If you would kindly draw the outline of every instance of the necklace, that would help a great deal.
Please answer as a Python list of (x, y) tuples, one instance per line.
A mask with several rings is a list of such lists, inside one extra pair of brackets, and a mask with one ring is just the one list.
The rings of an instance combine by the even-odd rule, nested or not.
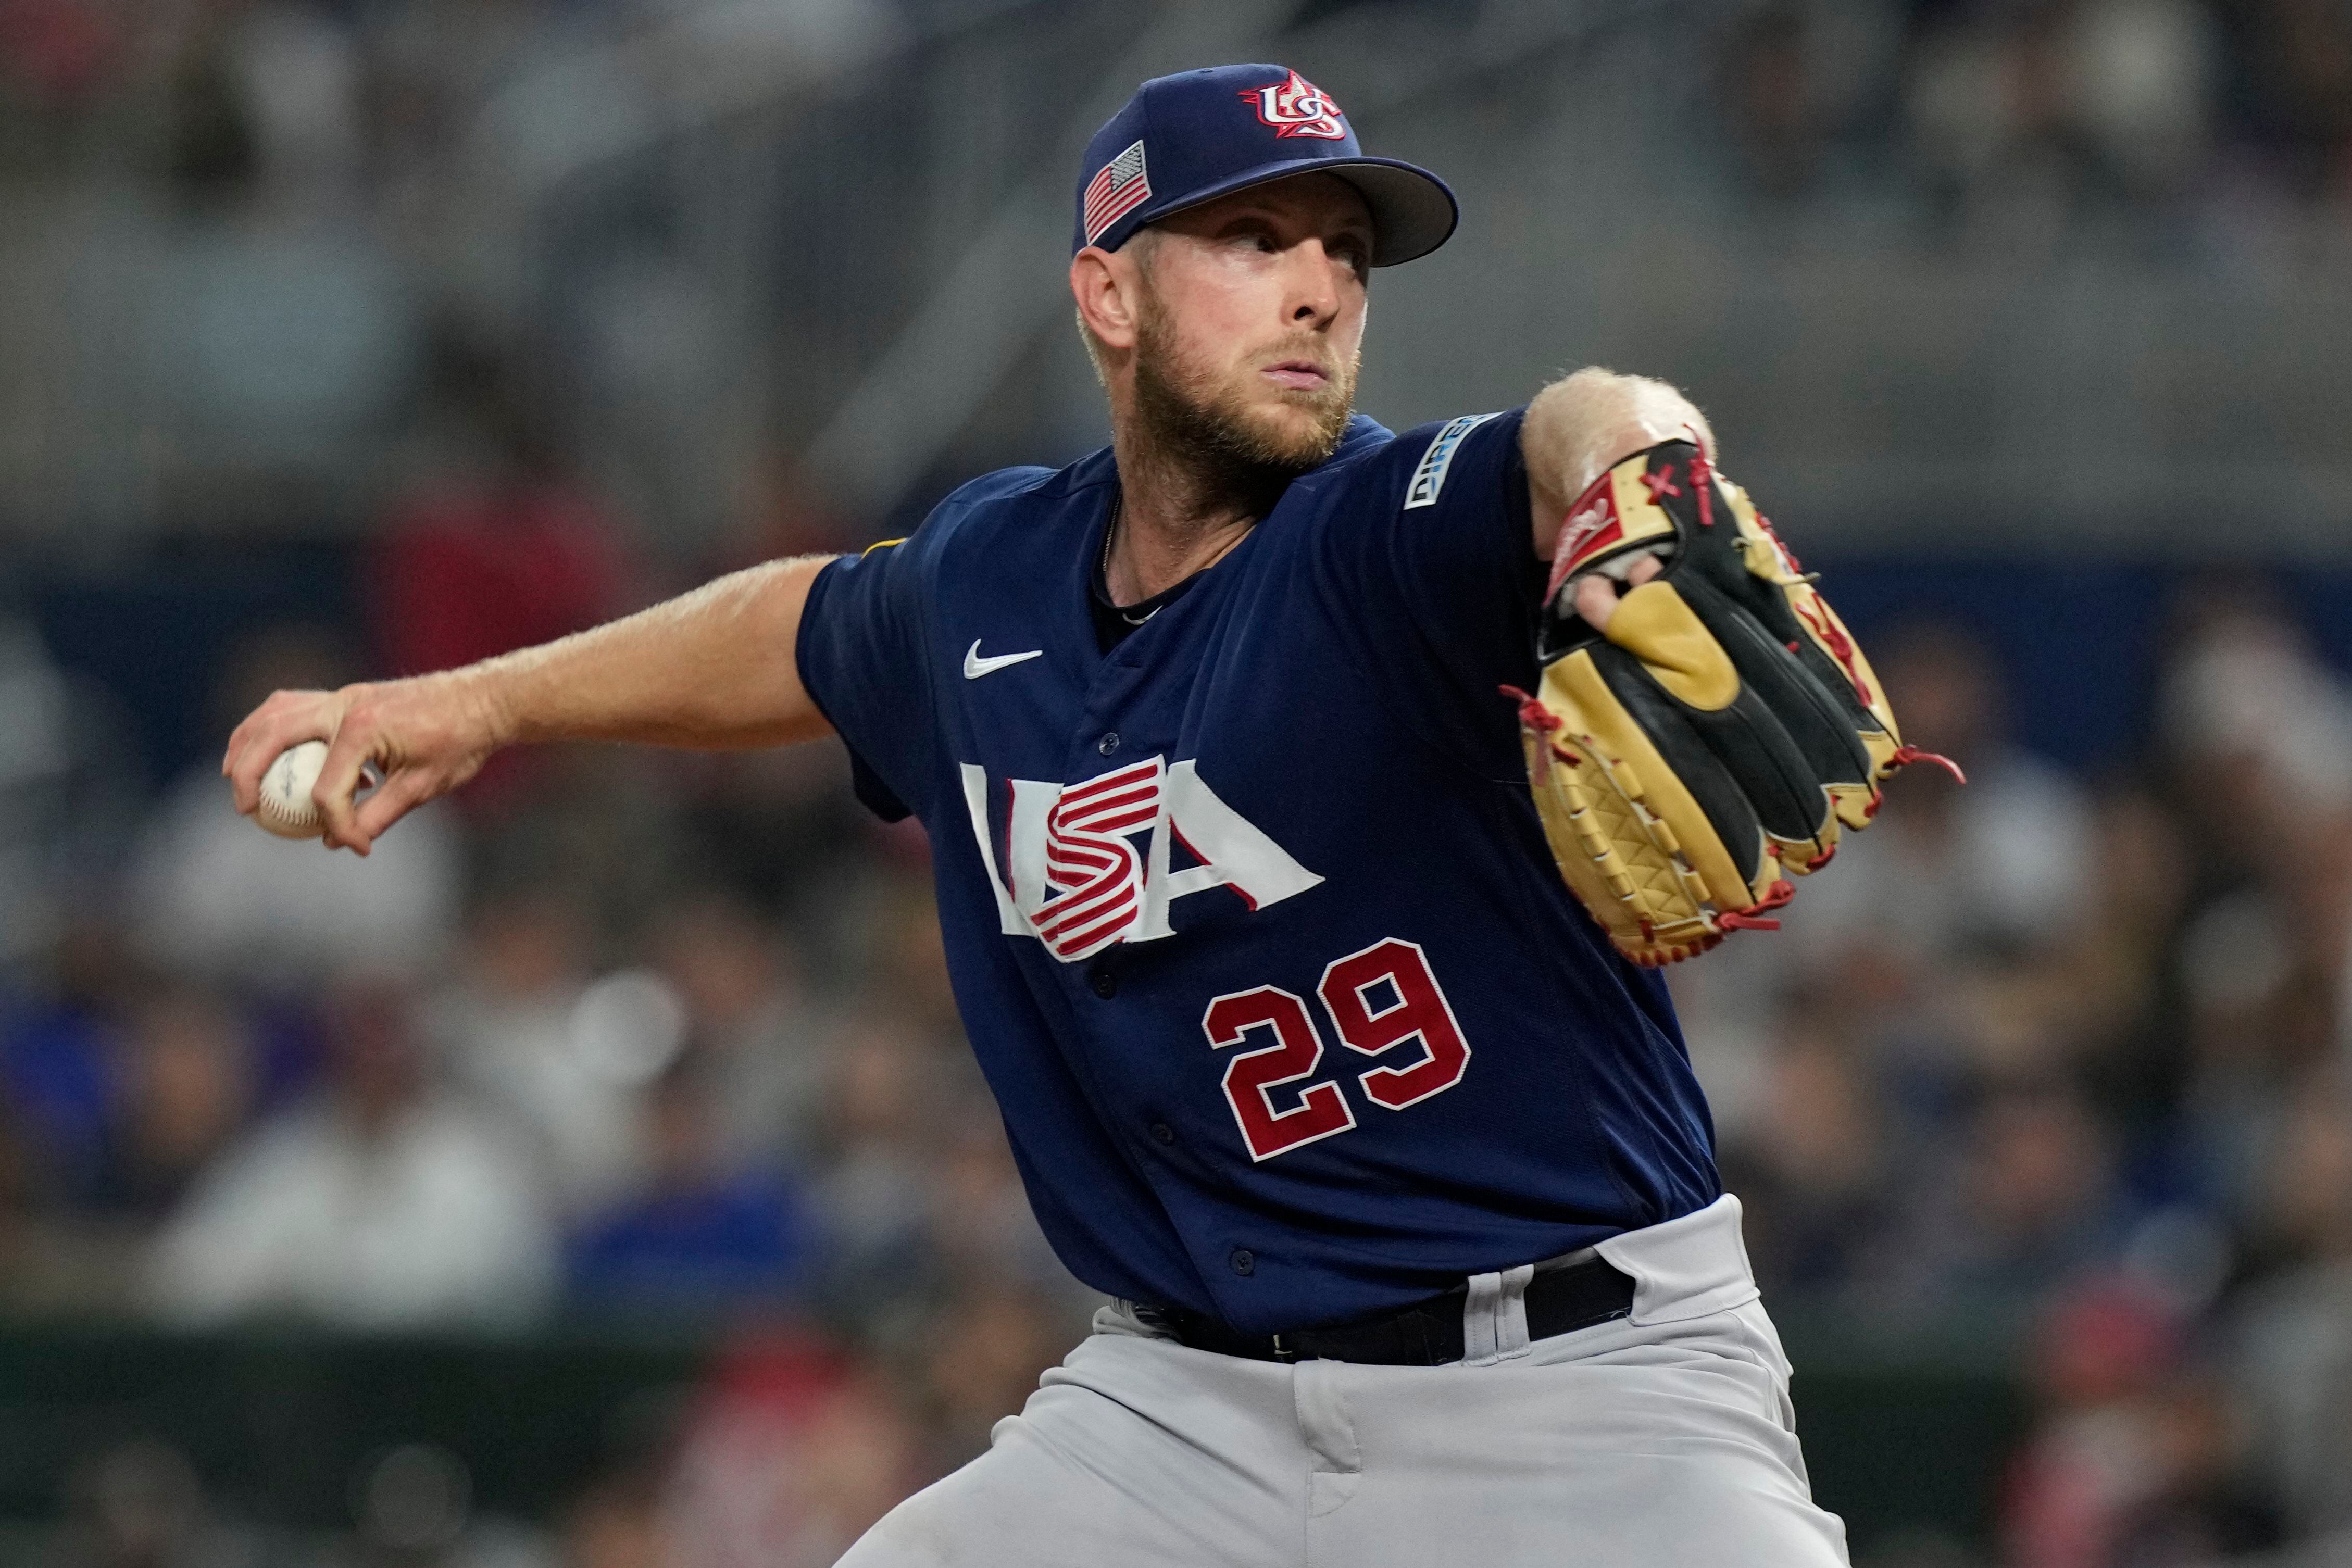
[[(1098, 570), (1102, 583), (1104, 602), (1129, 626), (1140, 626), (1153, 617), (1164, 606), (1166, 592), (1152, 596), (1129, 608), (1118, 605), (1112, 598), (1108, 577), (1108, 570), (1118, 528), (1123, 511), (1123, 496), (1115, 496), (1106, 530)], [(1140, 609), (1141, 614), (1129, 612)]]

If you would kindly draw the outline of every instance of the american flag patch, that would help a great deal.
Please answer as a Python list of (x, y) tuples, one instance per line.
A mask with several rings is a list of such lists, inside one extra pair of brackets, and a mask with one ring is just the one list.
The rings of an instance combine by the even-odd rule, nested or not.
[(1150, 198), (1151, 190), (1147, 178), (1144, 142), (1139, 140), (1106, 164), (1087, 186), (1083, 204), (1083, 225), (1087, 244), (1092, 245), (1118, 219)]

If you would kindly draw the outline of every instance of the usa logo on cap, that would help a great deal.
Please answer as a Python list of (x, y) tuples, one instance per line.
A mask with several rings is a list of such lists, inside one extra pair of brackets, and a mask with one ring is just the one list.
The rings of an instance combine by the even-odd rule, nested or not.
[(1416, 165), (1364, 153), (1349, 122), (1331, 96), (1286, 65), (1253, 63), (1182, 71), (1147, 81), (1088, 141), (1073, 189), (1072, 255), (1092, 246), (1116, 253), (1143, 226), (1239, 191), (1312, 172), (1324, 172), (1355, 188), (1373, 222), (1371, 266), (1385, 267), (1425, 255), (1451, 235), (1458, 216), (1454, 199), (1441, 179)]
[(1253, 104), (1262, 123), (1275, 129), (1277, 138), (1304, 137), (1341, 141), (1349, 134), (1339, 106), (1327, 94), (1291, 68), (1286, 81), (1243, 91), (1239, 96)]

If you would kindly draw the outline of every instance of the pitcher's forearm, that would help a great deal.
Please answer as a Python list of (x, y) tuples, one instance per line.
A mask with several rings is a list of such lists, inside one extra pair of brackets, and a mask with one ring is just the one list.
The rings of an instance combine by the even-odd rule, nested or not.
[[(289, 747), (312, 739), (329, 744), (311, 797), (325, 823), (325, 842), (365, 855), (375, 838), (410, 810), (466, 783), (499, 747), (520, 741), (565, 739), (636, 741), (714, 749), (776, 745), (823, 735), (828, 727), (798, 678), (797, 634), (809, 588), (825, 560), (805, 557), (750, 569), (633, 616), (572, 637), (451, 671), (325, 691), (275, 692), (232, 733), (222, 764), (239, 812), (255, 811), (263, 771)], [(363, 771), (372, 767), (382, 783), (361, 800)]]
[(597, 739), (716, 749), (774, 746), (824, 735), (829, 727), (800, 681), (795, 656), (799, 619), (812, 581), (829, 558), (799, 558), (750, 568), (614, 622), (451, 673), (451, 679), (478, 692), (493, 746), (557, 739)]

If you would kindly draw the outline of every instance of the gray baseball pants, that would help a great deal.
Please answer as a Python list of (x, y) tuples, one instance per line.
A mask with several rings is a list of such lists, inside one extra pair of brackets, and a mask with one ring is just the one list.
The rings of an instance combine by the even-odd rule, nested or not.
[(1044, 1378), (1021, 1414), (996, 1425), (989, 1452), (896, 1507), (842, 1559), (841, 1568), (1530, 1568), (1573, 1564), (1580, 1568), (1822, 1568), (1847, 1563), (1843, 1522), (1811, 1501), (1778, 1334), (1762, 1309), (1739, 1234), (1739, 1206), (1727, 1195), (1700, 1213), (1601, 1242), (1597, 1250), (1637, 1283), (1631, 1317), (1529, 1343), (1522, 1299), (1532, 1266), (1472, 1278), (1465, 1310), (1470, 1357), (1438, 1368), (1253, 1361), (1191, 1349), (1154, 1333), (1121, 1304), (1098, 1312), (1094, 1333)]

